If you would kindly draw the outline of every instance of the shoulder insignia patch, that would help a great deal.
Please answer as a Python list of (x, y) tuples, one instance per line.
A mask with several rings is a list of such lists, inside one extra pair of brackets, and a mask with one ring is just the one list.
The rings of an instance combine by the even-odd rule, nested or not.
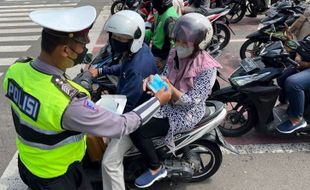
[(84, 107), (85, 107), (95, 112), (98, 112), (99, 110), (97, 105), (89, 99), (85, 99), (84, 101), (84, 105), (83, 103)]
[(15, 62), (20, 62), (25, 63), (29, 62), (33, 60), (33, 58), (29, 57), (22, 57), (18, 58)]
[(52, 78), (52, 82), (55, 84), (58, 89), (62, 91), (65, 95), (69, 97), (71, 101), (74, 97), (76, 97), (80, 92), (80, 91), (71, 85), (68, 81), (64, 79), (60, 76), (58, 76), (54, 75)]

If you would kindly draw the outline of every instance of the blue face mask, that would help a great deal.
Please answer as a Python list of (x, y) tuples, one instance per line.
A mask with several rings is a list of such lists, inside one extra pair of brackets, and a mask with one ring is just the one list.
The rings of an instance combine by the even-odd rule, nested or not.
[(176, 48), (175, 46), (178, 57), (182, 59), (183, 58), (190, 57), (188, 56), (192, 55), (193, 51), (194, 51), (194, 47), (188, 47), (176, 46)]
[(130, 42), (121, 42), (112, 38), (110, 39), (110, 43), (114, 52), (119, 53), (120, 53), (120, 54), (130, 50)]

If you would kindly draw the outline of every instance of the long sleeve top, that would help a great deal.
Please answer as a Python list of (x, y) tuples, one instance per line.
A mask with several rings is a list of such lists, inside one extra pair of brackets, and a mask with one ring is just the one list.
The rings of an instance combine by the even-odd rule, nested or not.
[(127, 99), (126, 106), (124, 110), (124, 113), (128, 112), (134, 109), (138, 105), (144, 102), (151, 97), (144, 93), (142, 87), (143, 83), (143, 79), (147, 77), (152, 74), (156, 74), (157, 70), (154, 58), (149, 48), (145, 43), (143, 46), (136, 54), (134, 54), (130, 57), (125, 57), (121, 64), (114, 65), (110, 67), (105, 66), (98, 71), (102, 75), (114, 75), (119, 77), (116, 94), (126, 95)]

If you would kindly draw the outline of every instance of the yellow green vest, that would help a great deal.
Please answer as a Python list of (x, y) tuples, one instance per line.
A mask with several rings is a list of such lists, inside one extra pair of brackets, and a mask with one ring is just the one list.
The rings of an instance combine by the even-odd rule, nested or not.
[[(86, 147), (86, 139), (85, 135), (81, 133), (63, 130), (61, 125), (62, 121), (62, 117), (70, 101), (70, 97), (65, 95), (62, 90), (58, 89), (52, 81), (53, 76), (37, 71), (32, 67), (30, 62), (25, 63), (17, 62), (8, 69), (4, 79), (4, 90), (7, 96), (10, 100), (15, 128), (17, 133), (16, 143), (20, 158), (22, 162), (32, 174), (42, 178), (51, 178), (63, 175), (67, 170), (69, 165), (76, 161), (81, 161), (85, 153)], [(89, 94), (84, 88), (71, 81), (66, 81), (73, 86), (75, 90)]]

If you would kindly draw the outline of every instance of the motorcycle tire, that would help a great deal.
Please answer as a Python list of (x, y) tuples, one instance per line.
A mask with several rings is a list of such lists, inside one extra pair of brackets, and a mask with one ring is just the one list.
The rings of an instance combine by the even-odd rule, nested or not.
[(119, 1), (114, 1), (112, 5), (111, 4), (110, 12), (111, 10), (111, 15), (115, 14), (117, 12), (125, 9), (125, 1), (117, 0)]
[[(207, 140), (198, 140), (188, 145), (189, 149), (195, 153), (199, 153), (201, 155), (197, 155), (200, 156), (204, 153), (209, 154), (210, 155), (210, 159), (209, 163), (202, 163), (202, 162), (206, 160), (200, 157), (202, 168), (198, 173), (195, 171), (190, 182), (201, 182), (215, 174), (219, 168), (222, 162), (222, 153), (219, 146), (215, 143)], [(200, 149), (196, 152), (195, 150), (196, 148)]]
[(229, 28), (224, 23), (218, 22), (217, 24), (216, 22), (216, 27), (215, 34), (217, 35), (220, 46), (220, 50), (221, 50), (227, 46), (230, 40), (231, 36)]
[(247, 8), (245, 4), (241, 4), (233, 1), (229, 1), (226, 5), (230, 7), (231, 9), (227, 16), (227, 17), (229, 21), (229, 23), (236, 23), (242, 20), (243, 16), (244, 17), (247, 10)]
[[(251, 130), (254, 126), (256, 121), (257, 115), (253, 106), (251, 105), (243, 105), (233, 101), (229, 102), (228, 101), (226, 102), (222, 102), (226, 104), (227, 114), (227, 115), (223, 123), (219, 126), (218, 127), (224, 136), (229, 137), (236, 137), (244, 135), (246, 133)], [(228, 107), (229, 103), (234, 109), (229, 110)], [(244, 117), (244, 114), (246, 114), (247, 118)], [(232, 104), (236, 104), (236, 106), (232, 106)], [(240, 114), (242, 114), (241, 116), (240, 118)]]
[[(247, 57), (251, 57), (253, 58), (258, 56), (262, 46), (267, 42), (257, 39), (249, 39), (245, 41), (242, 45), (240, 49), (239, 55), (240, 53), (240, 58), (243, 59)], [(247, 49), (252, 45), (253, 45), (253, 49), (251, 50)], [(252, 55), (248, 56), (246, 54), (247, 52), (251, 54)]]

